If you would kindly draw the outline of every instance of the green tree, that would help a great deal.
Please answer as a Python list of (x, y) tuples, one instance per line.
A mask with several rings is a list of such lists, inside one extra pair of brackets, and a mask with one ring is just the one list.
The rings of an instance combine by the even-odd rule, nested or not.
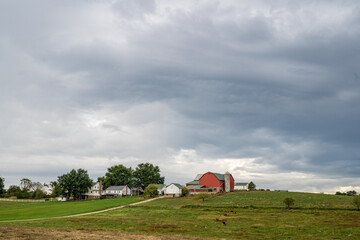
[(248, 185), (248, 189), (251, 190), (251, 191), (256, 189), (256, 185), (251, 181)]
[(40, 189), (36, 189), (36, 190), (32, 192), (32, 198), (36, 199), (40, 199), (45, 197), (46, 195), (46, 193)]
[(5, 189), (5, 184), (4, 186), (5, 179), (1, 177), (0, 178), (0, 195), (2, 195), (6, 192)]
[(53, 181), (49, 183), (51, 184), (50, 185), (52, 189), (52, 192), (51, 197), (60, 197), (62, 194), (62, 190), (58, 182), (57, 181)]
[(144, 195), (150, 197), (157, 197), (159, 195), (158, 192), (158, 187), (156, 185), (152, 184), (150, 184), (150, 185), (146, 187), (144, 191)]
[(184, 196), (183, 197), (187, 195), (189, 192), (188, 187), (187, 189), (184, 185), (182, 188), (182, 195), (180, 196)]
[(22, 180), (21, 178), (20, 184), (21, 190), (24, 192), (29, 192), (31, 188), (32, 181), (31, 180), (27, 178), (23, 178)]
[(107, 172), (105, 175), (103, 182), (104, 189), (105, 189), (111, 185), (127, 185), (132, 188), (133, 182), (133, 171), (130, 166), (129, 168), (128, 168), (120, 164), (108, 168)]
[(283, 202), (286, 206), (289, 210), (290, 208), (290, 207), (294, 205), (295, 200), (293, 198), (289, 197), (288, 197), (284, 199)]
[(210, 198), (210, 194), (208, 193), (200, 193), (196, 195), (196, 198), (204, 200), (203, 201), (203, 203), (206, 199)]
[(360, 195), (356, 195), (358, 196), (354, 196), (352, 203), (357, 207), (358, 211), (360, 210)]
[(21, 198), (22, 196), (22, 192), (20, 187), (15, 185), (11, 185), (8, 189), (7, 191), (7, 195), (10, 197), (16, 196), (14, 197)]
[(138, 164), (138, 165), (133, 173), (135, 185), (136, 187), (140, 187), (143, 189), (150, 184), (163, 184), (165, 179), (160, 174), (160, 168), (150, 163), (140, 163), (142, 164)]
[(356, 191), (352, 190), (345, 193), (347, 194), (345, 195), (350, 196), (354, 196), (358, 193)]
[(61, 189), (61, 193), (68, 199), (72, 196), (76, 199), (80, 199), (81, 195), (82, 194), (88, 191), (88, 190), (92, 185), (92, 180), (90, 179), (88, 174), (86, 170), (82, 169), (78, 169), (77, 171), (74, 169), (68, 173), (58, 177), (58, 183)]

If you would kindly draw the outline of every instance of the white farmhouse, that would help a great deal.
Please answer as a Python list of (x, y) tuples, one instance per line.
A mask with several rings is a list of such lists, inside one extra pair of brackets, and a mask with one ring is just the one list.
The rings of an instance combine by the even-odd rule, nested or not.
[(164, 195), (169, 196), (176, 197), (180, 197), (182, 193), (182, 185), (175, 183), (173, 183), (167, 186), (166, 187), (164, 191)]
[(91, 188), (89, 189), (87, 193), (83, 194), (85, 195), (85, 199), (90, 199), (99, 198), (103, 195), (102, 190), (102, 183), (100, 182), (97, 182), (93, 183)]
[(131, 195), (131, 189), (126, 185), (124, 186), (110, 186), (105, 190), (104, 191), (104, 195), (112, 197), (121, 197), (125, 195)]

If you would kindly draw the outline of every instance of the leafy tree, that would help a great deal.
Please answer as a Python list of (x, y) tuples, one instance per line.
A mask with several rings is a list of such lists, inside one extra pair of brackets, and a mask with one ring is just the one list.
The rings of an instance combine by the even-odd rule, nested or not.
[(150, 184), (150, 185), (146, 187), (144, 191), (144, 195), (150, 197), (157, 197), (159, 195), (158, 192), (158, 187), (156, 185), (152, 184)]
[(62, 194), (62, 190), (58, 182), (56, 181), (52, 181), (54, 182), (50, 182), (50, 185), (52, 189), (52, 192), (51, 197), (60, 197)]
[(196, 195), (196, 198), (204, 200), (203, 201), (203, 203), (206, 199), (210, 198), (211, 195), (208, 193), (200, 193)]
[(22, 196), (22, 192), (20, 187), (15, 185), (11, 185), (8, 189), (7, 191), (7, 195), (10, 197), (14, 196), (18, 198), (21, 198)]
[(283, 202), (286, 206), (289, 210), (291, 206), (294, 205), (295, 200), (293, 198), (289, 197), (288, 197), (284, 199)]
[(1, 177), (0, 178), (0, 195), (1, 195), (5, 193), (5, 184), (4, 186), (5, 179)]
[(46, 195), (46, 193), (40, 189), (36, 189), (36, 190), (32, 192), (32, 198), (36, 199), (40, 199), (45, 197)]
[(349, 196), (354, 196), (358, 193), (357, 192), (353, 190), (351, 191), (346, 192), (346, 195)]
[(358, 211), (360, 210), (360, 195), (356, 195), (358, 196), (354, 196), (352, 203), (357, 207)]
[(30, 185), (30, 189), (31, 191), (42, 190), (44, 186), (42, 183), (38, 182), (31, 182)]
[(23, 178), (22, 180), (21, 178), (20, 184), (21, 190), (24, 192), (29, 192), (31, 188), (31, 184), (32, 182), (31, 180), (27, 178)]
[(189, 192), (188, 187), (187, 189), (184, 185), (182, 188), (182, 195), (180, 196), (184, 196), (183, 197), (187, 195)]
[(338, 193), (337, 191), (335, 195), (346, 195), (346, 193), (343, 193), (338, 191)]
[(248, 185), (248, 189), (251, 190), (251, 191), (256, 189), (256, 185), (251, 181)]
[(124, 166), (120, 164), (108, 168), (107, 172), (105, 175), (103, 183), (104, 189), (105, 189), (111, 185), (129, 185), (131, 188), (133, 181), (133, 170)]
[(138, 165), (133, 173), (135, 185), (136, 187), (140, 187), (143, 189), (150, 184), (163, 184), (165, 179), (163, 179), (165, 178), (160, 176), (160, 170), (158, 166), (154, 166), (153, 164), (149, 163), (140, 163), (142, 164), (138, 164)]
[(61, 193), (68, 199), (72, 196), (76, 199), (80, 199), (82, 193), (84, 193), (88, 191), (88, 190), (92, 185), (92, 180), (90, 179), (88, 174), (86, 170), (82, 169), (78, 169), (77, 171), (74, 169), (68, 173), (58, 177), (58, 183), (61, 189)]

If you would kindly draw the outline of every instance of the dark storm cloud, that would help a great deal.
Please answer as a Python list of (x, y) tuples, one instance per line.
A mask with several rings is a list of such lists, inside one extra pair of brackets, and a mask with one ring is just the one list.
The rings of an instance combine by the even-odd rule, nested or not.
[[(340, 3), (323, 1), (294, 3), (287, 1), (276, 1), (272, 3), (247, 1), (237, 2), (202, 1), (177, 3), (166, 1), (85, 1), (53, 3), (43, 1), (23, 2), (23, 7), (12, 1), (3, 1), (0, 10), (0, 47), (4, 52), (0, 58), (2, 65), (1, 118), (1, 165), (8, 167), (14, 162), (38, 162), (38, 169), (28, 170), (35, 174), (42, 171), (41, 165), (55, 171), (61, 164), (59, 159), (63, 158), (62, 170), (87, 164), (94, 175), (99, 174), (110, 164), (121, 162), (133, 164), (145, 159), (164, 166), (168, 163), (178, 164), (180, 168), (204, 161), (215, 164), (221, 159), (228, 163), (221, 168), (264, 179), (276, 178), (276, 173), (283, 174), (294, 172), (316, 175), (323, 179), (334, 177), (350, 178), (346, 184), (355, 184), (359, 167), (360, 113), (357, 108), (360, 100), (359, 61), (359, 4), (353, 0)], [(238, 159), (253, 159), (248, 169)], [(171, 177), (172, 169), (165, 168), (171, 179), (184, 179), (190, 176)], [(317, 189), (330, 188), (320, 180)], [(193, 171), (208, 171), (199, 165)], [(296, 189), (308, 189), (304, 184)], [(9, 175), (17, 171), (8, 169)]]

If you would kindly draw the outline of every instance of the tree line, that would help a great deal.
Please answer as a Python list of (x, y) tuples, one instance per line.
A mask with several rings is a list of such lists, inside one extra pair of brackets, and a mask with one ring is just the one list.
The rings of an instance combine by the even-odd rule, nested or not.
[[(7, 191), (4, 189), (4, 178), (0, 178), (0, 196), (3, 197), (29, 198), (33, 198), (37, 199), (42, 198), (56, 197), (63, 196), (67, 198), (80, 199), (82, 195), (87, 192), (92, 186), (93, 182), (90, 178), (87, 171), (81, 168), (76, 170), (74, 169), (58, 177), (56, 181), (52, 181), (49, 185), (37, 182), (33, 182), (27, 178), (23, 178), (20, 182), (20, 186), (15, 185), (11, 185)], [(97, 180), (102, 182), (104, 190), (112, 185), (127, 185), (131, 188), (134, 187), (144, 189), (150, 184), (163, 184), (165, 179), (165, 178), (160, 175), (160, 168), (150, 163), (139, 163), (135, 169), (120, 164), (108, 168), (106, 174), (103, 176), (98, 178)], [(52, 190), (51, 194), (47, 194), (44, 190), (44, 187), (48, 187)]]

